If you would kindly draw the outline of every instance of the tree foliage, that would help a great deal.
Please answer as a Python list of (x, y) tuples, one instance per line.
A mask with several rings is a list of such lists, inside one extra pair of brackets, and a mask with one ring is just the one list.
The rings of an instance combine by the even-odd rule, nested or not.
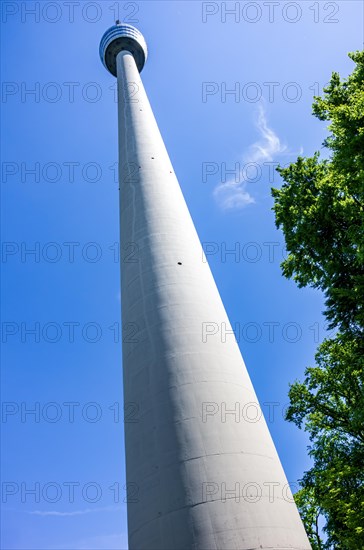
[(328, 538), (322, 548), (353, 549), (364, 548), (364, 403), (363, 384), (364, 380), (363, 357), (364, 348), (361, 342), (339, 335), (334, 339), (325, 340), (319, 347), (316, 357), (316, 365), (306, 369), (304, 382), (294, 382), (289, 391), (290, 405), (287, 411), (287, 419), (294, 422), (300, 428), (303, 424), (310, 435), (311, 445), (309, 452), (315, 465), (304, 475), (302, 482), (303, 490), (310, 489), (309, 495), (313, 495), (316, 507), (325, 518)]
[[(310, 453), (314, 466), (304, 474), (301, 491), (295, 496), (313, 548), (357, 549), (364, 548), (364, 369), (363, 361), (364, 291), (364, 51), (348, 54), (357, 66), (345, 81), (335, 72), (322, 97), (316, 97), (313, 106), (313, 114), (321, 120), (329, 121), (329, 135), (323, 144), (330, 154), (328, 159), (322, 159), (318, 152), (308, 158), (300, 157), (286, 168), (277, 168), (284, 181), (281, 189), (272, 189), (277, 227), (283, 229), (288, 255), (282, 264), (283, 275), (295, 280), (300, 287), (310, 286), (324, 291), (326, 309), (324, 313), (329, 322), (329, 327), (337, 331), (336, 336), (323, 342), (317, 350), (315, 366), (306, 369), (304, 381), (292, 384), (289, 391), (290, 403), (286, 418), (308, 432), (311, 440)], [(313, 529), (319, 513), (325, 520), (326, 540), (322, 543)]]
[(321, 550), (324, 548), (324, 544), (320, 536), (319, 529), (319, 521), (321, 512), (316, 500), (313, 488), (308, 486), (306, 486), (295, 493), (294, 498), (304, 524), (312, 549), (313, 550)]

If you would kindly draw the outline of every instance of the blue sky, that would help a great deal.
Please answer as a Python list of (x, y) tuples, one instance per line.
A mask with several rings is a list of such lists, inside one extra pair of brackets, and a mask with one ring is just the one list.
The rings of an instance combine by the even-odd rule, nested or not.
[(2, 68), (2, 265), (2, 359), (2, 548), (7, 549), (122, 549), (127, 548), (122, 403), (118, 237), (118, 184), (114, 177), (117, 158), (117, 115), (115, 79), (104, 69), (98, 56), (99, 39), (116, 17), (136, 25), (145, 35), (151, 53), (142, 74), (154, 111), (232, 324), (240, 334), (239, 344), (289, 480), (294, 483), (309, 466), (306, 435), (282, 419), (290, 381), (303, 376), (304, 368), (312, 363), (316, 347), (325, 335), (322, 296), (318, 291), (299, 289), (281, 276), (279, 265), (284, 255), (283, 236), (275, 228), (269, 187), (281, 185), (272, 163), (289, 163), (300, 153), (308, 155), (321, 148), (326, 126), (311, 116), (312, 97), (329, 79), (333, 69), (345, 77), (354, 68), (346, 52), (362, 48), (363, 12), (362, 2), (226, 2), (226, 9), (238, 8), (234, 14), (224, 14), (224, 2), (2, 2), (1, 64)]

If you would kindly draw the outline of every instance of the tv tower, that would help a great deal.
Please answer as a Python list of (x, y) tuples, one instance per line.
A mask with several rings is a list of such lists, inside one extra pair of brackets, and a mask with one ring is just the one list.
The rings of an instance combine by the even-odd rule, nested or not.
[[(147, 58), (147, 46), (142, 34), (131, 25), (118, 22), (103, 34), (100, 46), (101, 61), (110, 73), (117, 77), (118, 97), (121, 277), (123, 341), (123, 375), (126, 418), (125, 433), (129, 549), (134, 550), (228, 550), (283, 549), (308, 550), (310, 546), (274, 445), (266, 424), (226, 313), (188, 210), (139, 74)], [(223, 329), (226, 335), (225, 341), (220, 335)]]

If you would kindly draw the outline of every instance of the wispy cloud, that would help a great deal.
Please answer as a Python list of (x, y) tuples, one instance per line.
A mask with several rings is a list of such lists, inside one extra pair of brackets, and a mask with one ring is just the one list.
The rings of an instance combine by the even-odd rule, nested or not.
[[(274, 130), (269, 127), (263, 105), (261, 104), (258, 109), (256, 125), (260, 135), (260, 139), (251, 145), (243, 156), (242, 161), (243, 166), (252, 163), (259, 165), (265, 162), (271, 162), (277, 155), (287, 152), (287, 147), (283, 145)], [(254, 198), (247, 189), (248, 181), (244, 174), (239, 183), (232, 179), (218, 185), (214, 191), (214, 196), (222, 208), (226, 210), (229, 209), (243, 208), (247, 205), (255, 202)]]
[(83, 510), (66, 511), (66, 512), (54, 510), (48, 511), (44, 511), (38, 510), (30, 511), (26, 512), (31, 515), (46, 516), (69, 517), (83, 515), (91, 513), (98, 512), (108, 511), (120, 509), (120, 507), (114, 506), (108, 506), (104, 507), (100, 507), (81, 509)]

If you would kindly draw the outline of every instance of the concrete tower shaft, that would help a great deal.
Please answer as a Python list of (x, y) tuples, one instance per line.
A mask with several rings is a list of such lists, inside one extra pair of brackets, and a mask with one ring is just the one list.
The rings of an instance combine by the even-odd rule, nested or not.
[[(309, 544), (266, 424), (258, 409), (258, 402), (238, 346), (231, 334), (224, 343), (217, 334), (203, 339), (202, 328), (207, 322), (232, 330), (181, 191), (139, 74), (136, 53), (125, 48), (115, 54), (118, 91), (120, 209), (121, 278), (122, 298), (124, 396), (126, 405), (133, 413), (125, 421), (126, 469), (128, 488), (128, 514), (129, 548), (133, 550), (195, 550), (310, 549)], [(247, 411), (250, 405), (257, 415), (256, 422)]]

